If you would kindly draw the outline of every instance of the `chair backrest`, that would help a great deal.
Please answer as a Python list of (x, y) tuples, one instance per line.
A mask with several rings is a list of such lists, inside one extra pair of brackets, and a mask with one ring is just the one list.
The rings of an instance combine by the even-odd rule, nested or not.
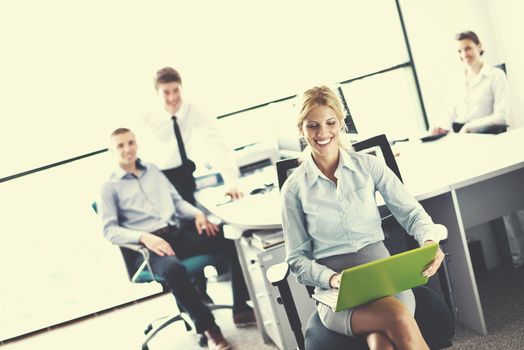
[[(376, 155), (376, 152), (373, 152), (373, 148), (379, 147), (382, 155), (386, 164), (402, 182), (402, 177), (397, 163), (387, 137), (383, 134), (382, 134), (352, 144), (354, 150), (358, 152), (369, 150)], [(276, 165), (279, 188), (280, 190), (290, 174), (290, 170), (294, 169), (300, 165), (300, 158), (290, 158), (277, 161)]]
[(300, 159), (298, 158), (290, 158), (286, 159), (280, 160), (276, 162), (276, 166), (278, 181), (279, 189), (281, 189), (284, 183), (289, 176), (290, 174), (290, 170), (297, 168), (300, 164)]
[[(123, 247), (118, 247), (122, 255), (130, 281), (137, 282), (137, 283), (150, 282), (155, 280), (155, 278), (150, 272), (146, 270), (142, 272), (139, 276), (135, 276), (136, 271), (137, 273), (138, 268), (135, 264), (135, 262), (140, 255), (136, 252), (130, 249), (127, 249)], [(98, 215), (98, 206), (96, 200), (91, 203), (92, 210)]]
[(501, 69), (507, 76), (506, 64), (504, 63), (500, 63), (502, 64), (498, 64), (493, 67), (495, 67)]
[[(509, 126), (509, 125), (505, 124), (507, 125), (494, 125), (487, 128), (482, 131), (481, 132), (481, 133), (492, 134), (498, 134), (506, 132)], [(494, 66), (495, 67), (501, 69), (505, 74), (507, 76), (506, 64), (505, 63), (501, 63)]]
[[(385, 234), (385, 244), (392, 255), (403, 251), (409, 249), (417, 248), (419, 245), (417, 241), (411, 236), (404, 232), (396, 220), (385, 206), (381, 207), (382, 227)], [(402, 176), (394, 155), (389, 142), (385, 134), (381, 134), (352, 144), (354, 150), (358, 152), (365, 151), (371, 151), (370, 153), (377, 155), (374, 149), (378, 147), (380, 149), (380, 153), (384, 159), (385, 163), (388, 167), (398, 178), (402, 183), (403, 181)], [(399, 231), (403, 231), (404, 234), (399, 234)]]
[[(137, 275), (137, 271), (141, 268), (136, 263), (141, 255), (136, 251), (119, 245), (119, 249), (122, 255), (130, 281), (137, 283), (146, 283), (154, 281), (161, 283), (163, 285), (164, 281), (161, 277), (155, 274), (150, 270), (146, 268), (141, 269)], [(200, 254), (181, 260), (182, 263), (186, 269), (188, 274), (191, 278), (200, 277), (205, 266), (212, 265), (216, 265), (224, 257), (219, 254)], [(91, 204), (93, 211), (98, 215), (98, 206), (95, 200)]]
[(371, 150), (376, 147), (379, 147), (386, 164), (395, 174), (400, 180), (402, 182), (402, 177), (397, 163), (389, 142), (385, 134), (381, 134), (362, 141), (357, 142), (352, 145), (355, 151), (360, 152), (360, 151)]

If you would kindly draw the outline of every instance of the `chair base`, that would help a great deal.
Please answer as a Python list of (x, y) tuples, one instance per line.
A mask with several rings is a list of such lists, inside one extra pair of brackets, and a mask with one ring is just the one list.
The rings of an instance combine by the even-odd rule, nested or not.
[[(148, 344), (151, 339), (160, 331), (169, 325), (175, 322), (179, 321), (183, 321), (185, 325), (186, 330), (190, 332), (193, 328), (192, 325), (193, 325), (192, 321), (189, 315), (185, 312), (181, 312), (180, 314), (170, 317), (167, 316), (156, 320), (149, 324), (144, 331), (147, 336), (142, 345), (142, 350), (148, 350)], [(206, 304), (208, 308), (212, 311), (220, 309), (233, 309), (232, 305), (220, 304)], [(204, 348), (207, 347), (207, 337), (203, 334), (199, 334), (199, 338), (198, 340), (199, 346)], [(164, 319), (164, 318), (169, 318), (161, 323), (158, 327), (153, 327), (153, 324), (159, 320)]]
[[(147, 336), (142, 345), (142, 350), (148, 350), (148, 344), (151, 339), (161, 330), (171, 324), (178, 321), (183, 321), (185, 325), (187, 331), (192, 331), (191, 321), (189, 315), (185, 313), (180, 313), (180, 314), (173, 316), (169, 318), (165, 321), (161, 323), (158, 327), (153, 328), (153, 323), (158, 320), (158, 319), (148, 325), (144, 331)], [(207, 345), (207, 338), (206, 343)]]

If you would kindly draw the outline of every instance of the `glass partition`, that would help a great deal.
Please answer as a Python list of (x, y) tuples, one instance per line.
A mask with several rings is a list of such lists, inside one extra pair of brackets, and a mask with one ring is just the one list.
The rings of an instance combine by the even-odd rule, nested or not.
[(359, 139), (385, 133), (390, 140), (408, 137), (419, 134), (425, 130), (423, 122), (421, 107), (418, 98), (412, 72), (409, 66), (340, 85), (345, 96), (352, 116), (359, 133)]
[(3, 269), (3, 280), (0, 294), (0, 340), (10, 338), (131, 301), (162, 291), (159, 284), (135, 284), (130, 282), (119, 249), (111, 244), (103, 237), (100, 218), (93, 211), (91, 204), (98, 196), (99, 187), (111, 170), (108, 153), (98, 155), (0, 184), (0, 205), (2, 209), (1, 234), (4, 248), (0, 257), (0, 264)]
[[(254, 4), (237, 1), (209, 2), (204, 12), (200, 2), (165, 1), (129, 4), (123, 17), (121, 5), (108, 3), (69, 4), (65, 1), (51, 0), (45, 4), (30, 0), (32, 12), (27, 12), (28, 1), (0, 5), (0, 32), (15, 33), (3, 42), (3, 63), (0, 67), (1, 118), (0, 149), (4, 150), (0, 178), (106, 148), (109, 131), (117, 127), (132, 127), (144, 113), (158, 106), (151, 77), (158, 68), (168, 65), (175, 66), (183, 75), (185, 97), (203, 105), (212, 115), (221, 115), (294, 95), (304, 88), (320, 83), (331, 84), (380, 71), (409, 61), (394, 0), (378, 0), (355, 2), (328, 0), (321, 4), (298, 1), (272, 1)], [(9, 277), (0, 290), (0, 341), (158, 292), (159, 285), (137, 285), (129, 282), (119, 250), (103, 239), (99, 219), (90, 208), (100, 185), (112, 169), (105, 153), (0, 183), (0, 204), (2, 208), (2, 239), (6, 248), (0, 260)], [(412, 132), (421, 125), (420, 102), (414, 93), (413, 78), (409, 69), (400, 69), (342, 85), (342, 90), (359, 133), (387, 132), (394, 135)], [(233, 150), (254, 143), (268, 143), (292, 151), (300, 150), (291, 99), (232, 115), (219, 120), (219, 130)], [(177, 36), (176, 44), (170, 45), (180, 27), (189, 35)], [(178, 21), (173, 25), (174, 12)]]
[[(17, 34), (5, 38), (0, 72), (1, 116), (4, 127), (0, 128), (0, 149), (13, 149), (17, 152), (3, 154), (0, 178), (106, 147), (107, 133), (117, 127), (128, 126), (157, 105), (152, 79), (156, 70), (167, 65), (175, 66), (182, 73), (185, 96), (199, 102), (214, 115), (221, 115), (296, 94), (302, 88), (320, 82), (334, 83), (406, 62), (408, 58), (394, 0), (355, 1), (327, 0), (320, 4), (301, 1), (269, 1), (251, 5), (240, 1), (206, 2), (204, 11), (200, 2), (164, 1), (128, 4), (123, 15), (121, 5), (96, 2), (90, 2), (77, 6), (61, 0), (51, 0), (45, 4), (30, 0), (0, 5), (0, 32)], [(176, 35), (180, 29), (185, 35)], [(173, 13), (178, 20), (173, 23)]]

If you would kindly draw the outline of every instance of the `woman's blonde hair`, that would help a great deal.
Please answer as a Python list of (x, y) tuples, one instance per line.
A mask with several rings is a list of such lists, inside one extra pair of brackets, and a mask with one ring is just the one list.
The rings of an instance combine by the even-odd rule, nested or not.
[[(345, 113), (341, 102), (336, 92), (331, 88), (324, 85), (316, 86), (307, 90), (300, 96), (297, 104), (298, 110), (298, 115), (297, 126), (301, 135), (303, 136), (302, 127), (307, 116), (311, 110), (318, 106), (326, 106), (332, 109), (341, 125), (341, 133), (345, 134), (347, 131), (347, 127), (345, 123)], [(341, 138), (339, 136), (338, 145), (346, 150), (348, 147), (343, 143)]]

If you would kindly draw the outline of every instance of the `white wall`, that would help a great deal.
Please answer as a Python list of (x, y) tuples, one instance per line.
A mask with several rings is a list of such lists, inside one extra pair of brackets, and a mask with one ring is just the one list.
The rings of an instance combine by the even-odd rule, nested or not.
[(498, 64), (504, 62), (510, 65), (505, 51), (501, 49), (502, 45), (494, 28), (494, 19), (485, 0), (432, 0), (428, 1), (410, 0), (400, 0), (417, 71), (430, 124), (437, 124), (444, 117), (445, 103), (445, 94), (450, 75), (455, 70), (461, 65), (458, 55), (454, 38), (457, 33), (467, 30), (473, 30), (478, 34), (485, 50), (483, 59), (490, 64)]
[[(270, 0), (256, 3), (239, 0), (198, 0), (116, 1), (21, 0), (14, 2), (0, 2), (0, 41), (2, 50), (0, 64), (0, 177), (105, 147), (108, 135), (115, 127), (127, 126), (156, 102), (152, 78), (156, 70), (169, 64), (181, 70), (187, 95), (205, 102), (205, 107), (217, 115), (297, 93), (297, 89), (320, 82), (330, 83), (407, 62), (407, 57), (394, 3), (390, 0), (357, 1), (327, 0), (321, 4), (314, 2)], [(0, 184), (0, 206), (7, 209), (2, 218), (3, 243), (7, 247), (24, 247), (26, 256), (9, 288), (0, 288), (0, 322), (11, 320), (12, 327), (0, 327), (0, 340), (104, 308), (133, 298), (120, 291), (133, 288), (126, 280), (119, 257), (103, 239), (98, 221), (89, 206), (108, 173), (98, 156)], [(254, 122), (234, 132), (245, 134), (261, 132)], [(0, 254), (0, 266), (11, 266), (12, 254)], [(264, 126), (277, 128), (277, 123), (263, 118)], [(37, 266), (45, 270), (36, 272), (38, 280), (28, 278)], [(90, 275), (105, 275), (94, 284)], [(375, 96), (370, 93), (366, 98), (373, 104)], [(119, 270), (104, 271), (105, 264)], [(34, 295), (35, 284), (42, 293)]]
[(14, 2), (0, 2), (0, 40), (2, 47), (2, 59), (0, 63), (0, 116), (2, 123), (0, 130), (0, 150), (11, 149), (2, 156), (0, 177), (105, 147), (108, 133), (116, 127), (127, 126), (130, 120), (140, 116), (156, 102), (152, 79), (157, 69), (166, 66), (174, 66), (181, 71), (186, 93), (216, 115), (230, 112), (294, 94), (301, 88), (320, 82), (331, 83), (398, 64), (408, 60), (393, 0), (380, 0), (350, 2), (343, 0), (326, 0), (320, 5), (315, 2), (270, 0), (256, 3), (239, 0), (196, 0), (116, 1), (21, 0)]
[[(401, 0), (402, 7), (416, 67), (430, 124), (437, 124), (444, 114), (446, 89), (450, 73), (461, 65), (456, 48), (455, 34), (467, 30), (473, 30), (478, 34), (485, 51), (483, 58), (487, 63), (493, 64), (506, 63), (507, 74), (510, 87), (511, 101), (510, 126), (515, 127), (524, 126), (524, 106), (521, 99), (524, 94), (524, 55), (521, 35), (524, 31), (524, 23), (522, 15), (524, 7), (519, 0)], [(493, 243), (494, 231), (490, 224), (483, 224), (465, 232), (467, 236), (481, 239), (488, 269), (500, 263)]]
[(520, 127), (524, 126), (524, 105), (522, 98), (524, 95), (524, 48), (522, 36), (524, 32), (524, 21), (522, 15), (524, 12), (524, 2), (517, 0), (486, 0), (493, 22), (494, 34), (500, 48), (501, 54), (504, 58), (507, 64), (508, 81), (510, 86), (512, 115), (513, 122), (516, 127)]

